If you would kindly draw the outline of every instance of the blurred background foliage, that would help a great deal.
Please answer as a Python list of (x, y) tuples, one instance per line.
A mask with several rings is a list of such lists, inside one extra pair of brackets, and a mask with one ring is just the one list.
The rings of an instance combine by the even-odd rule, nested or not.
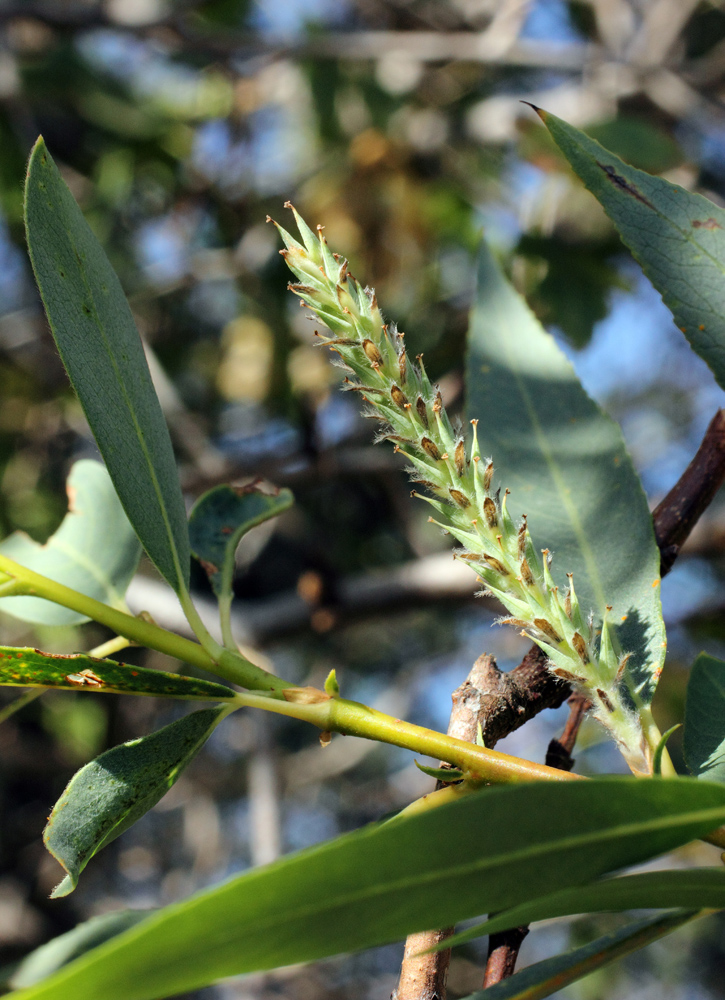
[[(357, 400), (336, 390), (342, 376), (314, 344), (314, 326), (285, 289), (288, 276), (268, 214), (284, 223), (288, 197), (376, 291), (388, 318), (395, 319), (456, 412), (463, 410), (462, 355), (482, 230), (515, 283), (573, 360), (588, 390), (619, 419), (653, 505), (682, 473), (723, 395), (690, 350), (595, 201), (582, 189), (523, 100), (539, 105), (586, 130), (629, 162), (724, 203), (725, 184), (725, 4), (715, 0), (0, 0), (0, 529), (46, 539), (65, 512), (64, 480), (74, 459), (95, 454), (92, 439), (53, 349), (23, 246), (22, 189), (26, 157), (41, 132), (125, 284), (176, 445), (188, 503), (214, 483), (262, 477), (295, 490), (297, 507), (245, 540), (238, 560), (236, 633), (290, 678), (317, 684), (336, 665), (344, 693), (441, 729), (446, 726), (450, 695), (484, 648), (509, 669), (527, 648), (518, 637), (489, 628), (497, 608), (473, 598), (474, 580), (450, 561), (448, 540), (432, 529), (389, 448), (374, 448)], [(229, 720), (164, 802), (94, 862), (73, 898), (47, 902), (59, 873), (38, 842), (44, 819), (74, 769), (103, 748), (169, 722), (180, 709), (155, 700), (48, 694), (0, 727), (0, 942), (7, 963), (86, 916), (118, 907), (164, 904), (235, 871), (381, 816), (429, 788), (407, 754), (346, 738), (322, 753), (312, 733), (290, 721), (238, 715)], [(686, 668), (700, 647), (724, 656), (725, 507), (715, 502), (663, 588), (672, 651), (656, 707), (662, 729), (681, 717)], [(568, 996), (722, 996), (723, 924), (711, 919), (568, 991)], [(272, 997), (386, 997), (394, 985), (402, 948), (391, 948), (229, 984), (197, 993), (206, 1000)], [(3, 617), (3, 641), (59, 651), (89, 648), (106, 637), (95, 627), (36, 631)], [(597, 916), (568, 928), (557, 922), (529, 935), (521, 959), (530, 962), (603, 930), (618, 918)], [(175, 604), (145, 563), (128, 599), (170, 628), (180, 624)], [(537, 760), (563, 724), (565, 710), (536, 719), (503, 747)], [(454, 955), (449, 992), (454, 998), (480, 986), (481, 946), (471, 944)], [(616, 754), (585, 726), (576, 757), (583, 772), (620, 769)], [(672, 863), (702, 860), (694, 847)], [(200, 572), (195, 578), (202, 604), (208, 594)], [(169, 666), (150, 653), (146, 665)]]

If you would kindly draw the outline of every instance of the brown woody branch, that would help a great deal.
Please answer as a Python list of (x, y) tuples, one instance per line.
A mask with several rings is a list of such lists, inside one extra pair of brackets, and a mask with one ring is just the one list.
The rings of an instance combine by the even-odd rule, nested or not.
[[(547, 657), (534, 645), (517, 668), (507, 674), (500, 671), (493, 656), (484, 654), (478, 658), (465, 681), (452, 695), (453, 706), (447, 734), (474, 743), (480, 726), (485, 745), (490, 748), (500, 739), (517, 729), (543, 709), (558, 707), (568, 695), (570, 690), (567, 684), (543, 668)], [(451, 935), (452, 928), (411, 934), (407, 939), (398, 987), (391, 1000), (445, 1000), (445, 985), (450, 959), (450, 949), (428, 954), (420, 954)]]
[(725, 410), (720, 409), (713, 417), (697, 452), (681, 477), (653, 512), (653, 518), (657, 543), (661, 554), (661, 575), (665, 575), (671, 568), (682, 546), (702, 514), (711, 502), (725, 479)]

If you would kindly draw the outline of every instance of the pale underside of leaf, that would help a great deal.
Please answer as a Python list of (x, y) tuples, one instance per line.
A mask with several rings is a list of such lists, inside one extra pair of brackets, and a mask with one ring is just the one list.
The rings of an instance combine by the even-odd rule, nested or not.
[[(69, 510), (57, 531), (42, 546), (19, 531), (0, 542), (0, 552), (29, 569), (120, 610), (126, 610), (125, 592), (136, 570), (141, 551), (141, 547), (119, 501), (104, 465), (96, 461), (80, 460), (73, 465), (67, 481)], [(22, 620), (49, 625), (70, 625), (87, 621), (87, 617), (40, 598), (19, 596), (0, 599), (0, 610)]]
[(646, 498), (626, 450), (620, 429), (587, 395), (568, 360), (501, 273), (486, 246), (481, 247), (477, 295), (469, 332), (467, 368), (467, 414), (479, 420), (478, 432), (482, 449), (491, 454), (501, 484), (511, 491), (508, 503), (513, 516), (526, 514), (535, 546), (553, 551), (552, 573), (562, 595), (568, 587), (567, 573), (572, 573), (577, 596), (584, 615), (593, 610), (600, 621), (610, 605), (609, 620), (616, 627), (622, 650), (633, 654), (627, 666), (644, 703), (650, 700), (664, 660), (665, 640), (659, 593), (659, 557)]

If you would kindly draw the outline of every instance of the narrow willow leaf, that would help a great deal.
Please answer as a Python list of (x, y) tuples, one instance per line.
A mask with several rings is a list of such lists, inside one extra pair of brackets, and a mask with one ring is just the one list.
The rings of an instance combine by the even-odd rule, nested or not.
[(695, 351), (707, 362), (721, 387), (725, 388), (725, 211), (703, 196), (689, 192), (679, 186), (630, 166), (584, 133), (551, 114), (537, 109), (550, 134), (582, 181), (600, 202), (624, 241), (672, 312), (675, 320)]
[(124, 664), (107, 659), (100, 659), (83, 654), (62, 655), (45, 653), (36, 649), (0, 646), (0, 686), (31, 687), (182, 698), (196, 700), (228, 700), (234, 698), (234, 691), (221, 684), (171, 673)]
[(26, 232), (32, 265), (56, 345), (85, 413), (126, 514), (151, 559), (177, 593), (188, 585), (190, 562), (186, 516), (169, 434), (154, 390), (140, 337), (117, 276), (50, 156), (41, 137), (36, 143), (29, 161), (25, 200)]
[(39, 982), (80, 956), (138, 923), (150, 915), (148, 910), (119, 910), (97, 916), (78, 925), (74, 929), (51, 940), (26, 956), (15, 969), (8, 983), (11, 988), (17, 990)]
[[(68, 512), (56, 532), (42, 546), (23, 532), (15, 532), (0, 543), (0, 553), (42, 575), (120, 610), (126, 610), (124, 595), (137, 567), (141, 549), (137, 538), (120, 504), (107, 471), (101, 463), (90, 460), (80, 460), (73, 465), (66, 484), (69, 502)], [(22, 620), (45, 625), (70, 625), (88, 621), (86, 617), (41, 598), (19, 596), (0, 599), (0, 610)]]
[(462, 1000), (540, 1000), (558, 991), (598, 969), (667, 935), (701, 915), (687, 911), (679, 911), (661, 916), (637, 921), (564, 954), (536, 963), (482, 991), (477, 991)]
[(688, 682), (683, 740), (684, 755), (688, 768), (699, 778), (715, 781), (725, 782), (725, 662), (702, 652), (694, 662)]
[(189, 534), (192, 554), (200, 561), (208, 575), (216, 597), (229, 592), (232, 582), (235, 553), (241, 539), (250, 529), (280, 514), (289, 508), (295, 501), (290, 490), (283, 489), (274, 494), (265, 493), (254, 485), (237, 488), (227, 485), (221, 485), (207, 492), (194, 504), (189, 517)]
[(665, 640), (659, 593), (659, 555), (646, 498), (617, 424), (586, 394), (571, 364), (501, 273), (486, 246), (482, 247), (478, 272), (478, 289), (469, 332), (467, 368), (467, 413), (478, 420), (482, 451), (489, 452), (511, 491), (507, 506), (514, 516), (526, 514), (534, 542), (553, 551), (552, 575), (563, 596), (568, 586), (567, 573), (572, 573), (578, 601), (585, 618), (592, 609), (601, 621), (610, 605), (609, 623), (616, 624), (622, 651), (632, 653), (627, 666), (642, 702), (650, 702), (664, 660)]
[(66, 895), (76, 887), (81, 872), (96, 853), (127, 829), (159, 801), (198, 752), (229, 709), (223, 706), (194, 712), (148, 736), (129, 741), (106, 752), (76, 773), (54, 807), (44, 833), (45, 846), (68, 873), (52, 894), (53, 898)]
[(608, 879), (577, 887), (563, 889), (503, 911), (491, 919), (470, 928), (446, 940), (445, 947), (460, 944), (478, 937), (541, 920), (586, 913), (640, 909), (670, 909), (674, 907), (718, 909), (725, 908), (725, 869), (719, 867), (649, 872)]
[(456, 802), (352, 833), (257, 869), (161, 911), (18, 996), (18, 1000), (65, 1000), (68, 996), (102, 997), (106, 1000), (154, 1000), (201, 987), (223, 977), (290, 964), (386, 943), (431, 926), (446, 926), (481, 912), (507, 908), (560, 886), (585, 883), (602, 874), (645, 860), (713, 829), (725, 819), (725, 788), (717, 784), (675, 778), (667, 780), (593, 779), (589, 781), (494, 787), (462, 797)]

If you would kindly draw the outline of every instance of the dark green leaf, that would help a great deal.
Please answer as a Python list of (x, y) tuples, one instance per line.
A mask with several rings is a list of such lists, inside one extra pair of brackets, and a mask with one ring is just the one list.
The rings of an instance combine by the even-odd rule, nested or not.
[(194, 504), (189, 519), (189, 534), (192, 553), (202, 564), (218, 597), (230, 591), (234, 569), (234, 555), (241, 539), (250, 529), (269, 519), (277, 516), (289, 508), (295, 500), (289, 489), (281, 489), (275, 494), (264, 493), (254, 485), (238, 488), (227, 485), (221, 485), (207, 492)]
[(688, 682), (683, 740), (683, 751), (688, 768), (699, 778), (715, 781), (725, 782), (725, 662), (702, 652), (694, 662)]
[(580, 883), (671, 849), (718, 826), (725, 818), (725, 788), (717, 784), (677, 779), (599, 779), (490, 788), (441, 807), (369, 827), (257, 869), (166, 909), (73, 963), (47, 981), (19, 995), (17, 1000), (65, 1000), (70, 996), (125, 1000), (153, 1000), (197, 988), (226, 976), (316, 959), (327, 955), (382, 944), (431, 926), (446, 926), (481, 912), (512, 906), (559, 886)]
[(72, 930), (55, 938), (32, 952), (21, 961), (10, 978), (8, 985), (13, 989), (17, 990), (39, 982), (78, 957), (131, 927), (150, 915), (148, 910), (120, 910), (98, 916), (78, 925)]
[(635, 909), (669, 909), (675, 907), (720, 909), (725, 907), (725, 869), (720, 867), (650, 872), (599, 881), (589, 885), (563, 889), (503, 911), (491, 919), (468, 929), (447, 940), (445, 946), (462, 943), (471, 939), (537, 921), (574, 914)]
[(67, 895), (76, 887), (81, 871), (97, 852), (127, 829), (159, 801), (198, 752), (229, 709), (223, 706), (194, 712), (148, 736), (125, 743), (106, 752), (76, 773), (54, 807), (44, 833), (45, 846), (69, 873), (51, 895), (55, 897)]
[(628, 666), (643, 702), (650, 702), (664, 658), (665, 640), (659, 593), (659, 556), (647, 501), (624, 444), (620, 429), (584, 391), (570, 363), (502, 274), (484, 245), (480, 256), (477, 297), (470, 326), (467, 367), (467, 413), (478, 419), (482, 452), (489, 453), (505, 486), (510, 489), (509, 508), (515, 517), (526, 513), (535, 544), (554, 552), (552, 572), (563, 593), (567, 586), (566, 573), (572, 573), (579, 603), (585, 614), (592, 609), (601, 621), (608, 605), (614, 606), (609, 621), (617, 624), (622, 649), (633, 653)]
[(34, 687), (183, 698), (198, 700), (220, 700), (234, 698), (234, 692), (224, 685), (171, 673), (124, 664), (107, 659), (100, 659), (83, 654), (62, 655), (45, 653), (35, 649), (0, 646), (0, 686)]
[[(0, 542), (0, 553), (42, 575), (120, 610), (127, 610), (124, 595), (137, 567), (141, 549), (137, 538), (120, 504), (106, 469), (98, 461), (82, 460), (74, 464), (67, 480), (69, 510), (57, 531), (42, 546), (20, 531)], [(19, 596), (0, 599), (0, 610), (22, 620), (45, 625), (70, 625), (87, 621), (87, 617), (40, 598)]]
[(677, 185), (629, 166), (594, 140), (555, 116), (539, 110), (542, 119), (574, 170), (602, 205), (627, 245), (669, 308), (694, 349), (709, 365), (721, 387), (725, 387), (725, 211), (704, 197), (687, 191)]
[(29, 163), (26, 187), (26, 230), (31, 261), (58, 350), (81, 403), (123, 507), (142, 544), (161, 573), (177, 592), (188, 585), (190, 564), (186, 516), (168, 430), (154, 390), (140, 337), (117, 276), (50, 156), (41, 137), (35, 145)]
[(541, 1000), (598, 969), (659, 939), (699, 916), (697, 913), (679, 911), (661, 916), (637, 921), (564, 954), (536, 963), (482, 991), (477, 991), (463, 1000)]

